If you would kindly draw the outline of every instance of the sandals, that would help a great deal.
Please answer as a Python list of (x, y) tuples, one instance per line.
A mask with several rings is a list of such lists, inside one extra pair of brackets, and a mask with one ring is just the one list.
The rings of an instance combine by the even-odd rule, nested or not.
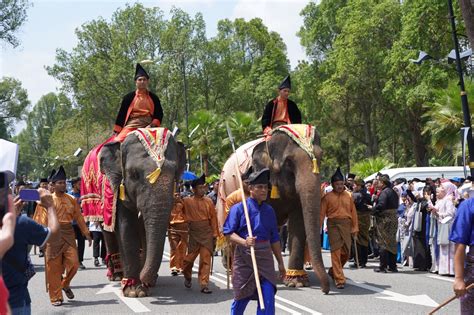
[(211, 294), (212, 292), (208, 287), (204, 287), (201, 289), (201, 293), (207, 294)]
[(56, 306), (61, 306), (62, 305), (62, 301), (60, 300), (56, 301), (51, 303), (53, 304), (51, 305)]
[(74, 295), (71, 289), (69, 287), (67, 288), (63, 288), (63, 290), (68, 299), (74, 299)]
[(185, 287), (187, 288), (191, 288), (192, 284), (192, 283), (191, 279), (185, 279), (184, 284)]

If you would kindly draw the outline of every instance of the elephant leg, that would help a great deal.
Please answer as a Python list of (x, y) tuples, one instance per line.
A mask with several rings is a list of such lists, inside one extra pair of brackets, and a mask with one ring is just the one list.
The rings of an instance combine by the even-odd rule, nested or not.
[(121, 205), (117, 203), (116, 222), (116, 229), (118, 236), (121, 256), (123, 263), (124, 278), (122, 280), (122, 290), (125, 297), (142, 297), (147, 296), (147, 291), (145, 287), (141, 285), (139, 277), (141, 265), (137, 258), (140, 254), (140, 238), (139, 227), (140, 227), (137, 214), (130, 211)]
[(110, 281), (121, 281), (123, 274), (122, 264), (120, 254), (119, 246), (117, 237), (114, 232), (109, 232), (103, 229), (102, 231), (103, 233), (104, 241), (106, 245), (107, 253), (105, 261), (107, 266), (107, 276)]
[(309, 286), (308, 276), (303, 267), (304, 263), (304, 252), (306, 241), (303, 216), (301, 209), (293, 209), (293, 211), (289, 213), (288, 224), (289, 241), (291, 249), (287, 270), (284, 282), (288, 287), (298, 287)]
[(143, 267), (146, 259), (146, 237), (144, 223), (143, 216), (139, 214), (138, 218), (138, 222), (139, 228), (138, 228), (140, 243), (140, 271)]

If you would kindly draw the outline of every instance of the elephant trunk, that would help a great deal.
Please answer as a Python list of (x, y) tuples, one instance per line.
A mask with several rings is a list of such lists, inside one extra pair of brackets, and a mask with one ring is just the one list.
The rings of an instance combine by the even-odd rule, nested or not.
[[(140, 274), (140, 279), (142, 283), (148, 286), (153, 286), (156, 284), (157, 274), (162, 261), (164, 246), (169, 220), (169, 216), (173, 205), (172, 188), (171, 188), (169, 193), (162, 193), (163, 198), (158, 201), (158, 204), (148, 205), (148, 209), (142, 211), (144, 222), (146, 242), (146, 257), (145, 262)], [(160, 208), (160, 212), (156, 210)], [(169, 209), (169, 211), (165, 211), (165, 209)]]
[(321, 197), (320, 186), (320, 175), (312, 173), (312, 166), (306, 163), (301, 163), (297, 168), (295, 175), (295, 186), (296, 190), (299, 195), (305, 224), (306, 239), (311, 257), (314, 270), (320, 281), (321, 285), (321, 289), (326, 295), (329, 291), (329, 280), (325, 269), (321, 251), (320, 224), (320, 201)]

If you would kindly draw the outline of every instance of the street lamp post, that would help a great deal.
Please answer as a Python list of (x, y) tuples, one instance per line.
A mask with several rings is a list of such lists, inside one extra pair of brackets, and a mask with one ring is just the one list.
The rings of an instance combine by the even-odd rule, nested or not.
[(452, 36), (454, 44), (454, 48), (456, 57), (456, 64), (457, 70), (459, 77), (459, 81), (461, 100), (462, 104), (464, 127), (468, 128), (467, 139), (469, 154), (469, 161), (470, 175), (474, 177), (474, 145), (472, 137), (470, 110), (469, 110), (467, 94), (465, 90), (462, 67), (459, 49), (459, 44), (456, 31), (455, 18), (453, 8), (452, 0), (448, 0), (449, 17), (451, 26)]

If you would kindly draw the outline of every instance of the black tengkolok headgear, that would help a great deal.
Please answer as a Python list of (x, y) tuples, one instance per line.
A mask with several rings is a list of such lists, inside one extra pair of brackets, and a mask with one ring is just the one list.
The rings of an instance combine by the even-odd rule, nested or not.
[(55, 174), (56, 174), (56, 170), (54, 169), (53, 169), (50, 174), (48, 178), (47, 179), (48, 182), (52, 182), (52, 180)]
[(64, 169), (63, 166), (60, 166), (60, 167), (56, 173), (52, 176), (51, 180), (54, 184), (57, 181), (62, 180), (66, 180), (66, 174)]
[(205, 183), (205, 174), (202, 175), (202, 176), (196, 179), (191, 182), (191, 186), (194, 188), (199, 185), (204, 185)]
[(291, 89), (291, 82), (290, 75), (288, 75), (288, 76), (284, 78), (284, 80), (280, 83), (279, 88), (279, 90), (286, 88)]
[(251, 173), (248, 179), (249, 181), (249, 185), (266, 184), (268, 185), (269, 183), (270, 176), (270, 172), (268, 168), (265, 168), (259, 171)]
[(253, 167), (251, 165), (250, 167), (245, 173), (241, 175), (241, 180), (243, 181), (248, 180), (250, 175), (251, 175), (253, 171)]
[(140, 77), (147, 77), (145, 78), (149, 79), (149, 76), (143, 67), (138, 63), (136, 64), (136, 68), (134, 80), (136, 80)]
[(340, 167), (338, 167), (334, 174), (331, 178), (331, 183), (333, 183), (337, 181), (344, 181), (344, 177), (340, 169)]

